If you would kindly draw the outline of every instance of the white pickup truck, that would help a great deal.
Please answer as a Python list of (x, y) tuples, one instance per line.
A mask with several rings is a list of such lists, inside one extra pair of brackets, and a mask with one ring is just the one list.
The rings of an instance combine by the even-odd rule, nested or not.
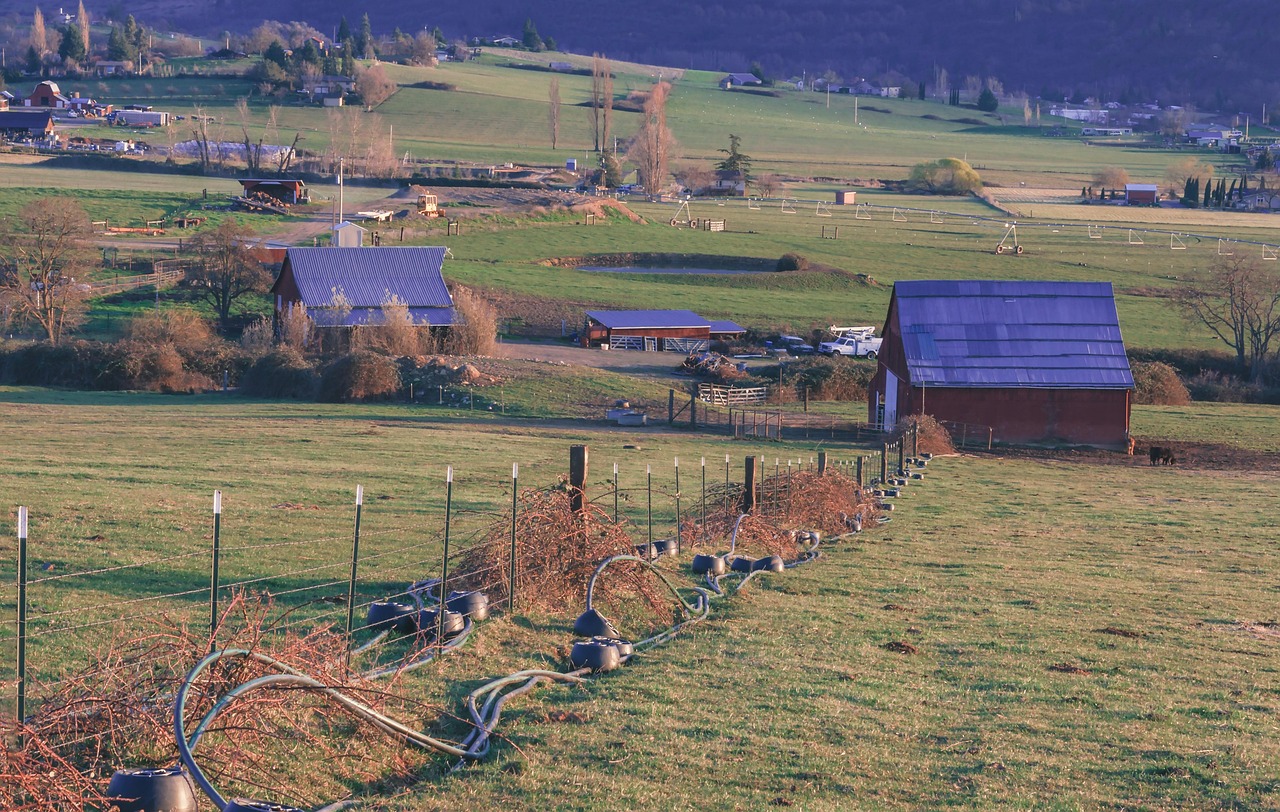
[(857, 327), (855, 328), (839, 328), (839, 337), (833, 341), (821, 343), (817, 350), (821, 355), (832, 356), (838, 355), (876, 359), (883, 339), (874, 335), (875, 327)]

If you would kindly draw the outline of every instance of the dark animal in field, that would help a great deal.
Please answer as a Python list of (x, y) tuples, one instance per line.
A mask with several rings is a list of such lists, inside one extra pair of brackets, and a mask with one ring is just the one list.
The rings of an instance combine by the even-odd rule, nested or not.
[(1153, 446), (1150, 449), (1150, 464), (1154, 466), (1160, 464), (1171, 465), (1176, 463), (1176, 458), (1172, 448)]

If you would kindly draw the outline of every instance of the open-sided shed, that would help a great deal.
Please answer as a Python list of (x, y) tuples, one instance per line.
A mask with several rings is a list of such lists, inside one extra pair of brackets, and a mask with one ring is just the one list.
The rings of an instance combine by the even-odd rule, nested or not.
[(1133, 380), (1122, 340), (1111, 283), (979, 281), (913, 281), (896, 283), (888, 311), (876, 373), (869, 390), (868, 419), (889, 428), (907, 414), (929, 414), (937, 419), (992, 427), (994, 440), (1008, 442), (1058, 442), (1120, 447), (1127, 442)]
[(639, 310), (627, 311), (593, 310), (586, 312), (586, 323), (580, 339), (584, 346), (607, 346), (611, 348), (657, 351), (699, 352), (709, 348), (712, 323), (689, 310)]

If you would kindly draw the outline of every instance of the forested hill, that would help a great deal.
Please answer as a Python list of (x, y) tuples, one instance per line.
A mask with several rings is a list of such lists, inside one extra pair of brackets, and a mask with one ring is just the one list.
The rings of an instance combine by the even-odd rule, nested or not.
[[(754, 60), (776, 78), (834, 69), (843, 78), (875, 78), (891, 71), (931, 84), (939, 69), (946, 69), (953, 82), (968, 75), (997, 78), (1007, 91), (1101, 95), (1104, 100), (1188, 102), (1226, 111), (1253, 109), (1280, 100), (1280, 74), (1270, 67), (1272, 3), (1256, 0), (1220, 4), (1194, 0), (770, 0), (630, 1), (604, 0), (588, 3), (530, 0), (522, 4), (481, 0), (466, 3), (365, 5), (323, 0), (218, 0), (211, 2), (139, 0), (117, 4), (151, 22), (166, 20), (216, 34), (231, 22), (245, 31), (262, 19), (302, 20), (331, 33), (344, 13), (354, 27), (367, 9), (376, 33), (438, 26), (450, 37), (518, 35), (527, 16), (563, 49), (676, 67), (744, 71)], [(27, 15), (31, 4), (0, 0), (0, 6)]]

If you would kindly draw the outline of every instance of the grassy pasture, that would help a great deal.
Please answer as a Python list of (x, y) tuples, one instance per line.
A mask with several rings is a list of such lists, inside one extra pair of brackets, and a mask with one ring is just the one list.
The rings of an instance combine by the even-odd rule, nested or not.
[[(818, 564), (763, 579), (716, 608), (713, 619), (617, 673), (578, 689), (544, 689), (511, 704), (492, 760), (450, 775), (444, 763), (423, 766), (424, 784), (395, 800), (386, 794), (369, 809), (404, 810), (480, 804), (542, 808), (687, 809), (710, 788), (725, 807), (882, 808), (1267, 808), (1280, 782), (1275, 721), (1279, 700), (1274, 626), (1274, 547), (1267, 504), (1278, 483), (1274, 470), (1211, 476), (1192, 470), (981, 456), (937, 460), (901, 500), (890, 526), (829, 548)], [(757, 447), (686, 435), (538, 425), (385, 406), (326, 406), (5, 389), (0, 433), (11, 452), (3, 482), (11, 503), (32, 505), (32, 575), (59, 573), (192, 553), (192, 558), (32, 587), (34, 632), (58, 624), (50, 611), (205, 586), (211, 489), (225, 490), (226, 580), (290, 572), (261, 584), (278, 592), (333, 581), (318, 592), (341, 591), (355, 482), (365, 484), (366, 589), (394, 589), (431, 566), (441, 527), (443, 466), (455, 465), (459, 536), (505, 504), (512, 461), (520, 461), (522, 484), (548, 485), (564, 467), (565, 445), (586, 440), (592, 447), (592, 491), (604, 494), (612, 460), (621, 461), (626, 513), (643, 524), (643, 502), (634, 500), (647, 463), (669, 501), (672, 455), (688, 469), (705, 453), (718, 477), (721, 452), (733, 455), (735, 479), (743, 453), (809, 454), (806, 448)], [(555, 666), (577, 606), (562, 613), (487, 624), (459, 656), (400, 680), (394, 691), (453, 713), (462, 694), (485, 679), (527, 666)], [(1215, 431), (1243, 445), (1269, 441), (1263, 407), (1215, 407)], [(1202, 410), (1145, 408), (1135, 413), (1135, 428), (1173, 436), (1196, 434), (1208, 419)], [(31, 661), (46, 677), (50, 662), (75, 662), (92, 640), (37, 636)], [(306, 774), (313, 804), (351, 790), (281, 751), (286, 776)], [(199, 593), (168, 603), (127, 606), (139, 625), (160, 608), (202, 622)], [(12, 616), (12, 525), (1, 545), (3, 614)], [(456, 722), (419, 720), (450, 736), (463, 732)], [(882, 648), (892, 641), (909, 642), (919, 652), (908, 656)]]

